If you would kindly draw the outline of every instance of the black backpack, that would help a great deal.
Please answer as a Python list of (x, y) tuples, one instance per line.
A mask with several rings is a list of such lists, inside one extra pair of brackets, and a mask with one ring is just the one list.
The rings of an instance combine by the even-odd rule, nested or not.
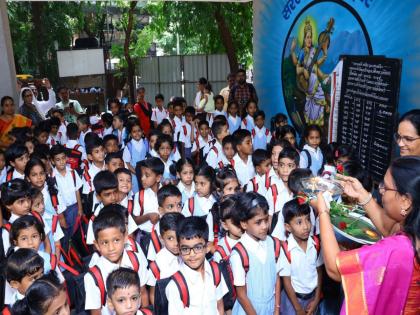
[[(163, 279), (157, 280), (155, 288), (155, 306), (154, 310), (156, 315), (168, 315), (168, 302), (165, 290), (169, 282), (172, 280), (175, 282), (179, 290), (180, 296), (183, 303), (184, 307), (189, 307), (190, 303), (190, 300), (188, 288), (186, 280), (181, 272), (179, 271), (170, 277)], [(220, 265), (213, 261), (210, 264), (213, 274), (213, 278), (216, 288), (220, 283), (222, 275), (221, 270), (219, 266)]]
[(224, 295), (223, 300), (225, 310), (231, 310), (236, 300), (236, 291), (233, 282), (233, 275), (231, 267), (229, 260), (229, 256), (224, 249), (224, 248), (219, 245), (216, 249), (217, 250), (214, 252), (218, 252), (222, 258), (218, 263), (222, 274), (225, 280), (226, 284), (228, 288), (228, 293)]

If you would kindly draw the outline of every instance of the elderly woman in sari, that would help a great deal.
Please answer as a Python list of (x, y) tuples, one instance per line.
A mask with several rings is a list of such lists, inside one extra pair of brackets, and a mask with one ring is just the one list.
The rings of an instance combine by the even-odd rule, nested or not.
[(12, 97), (8, 96), (4, 96), (1, 100), (0, 129), (0, 149), (6, 149), (12, 143), (12, 139), (9, 136), (9, 132), (14, 128), (27, 127), (31, 127), (32, 123), (31, 119), (19, 114), (15, 114), (15, 105)]
[(345, 295), (345, 301), (340, 314), (365, 314), (410, 315), (419, 314), (420, 306), (420, 270), (419, 259), (420, 253), (415, 251), (420, 245), (420, 157), (406, 156), (393, 161), (379, 187), (382, 198), (383, 208), (377, 204), (370, 193), (366, 191), (357, 179), (349, 177), (342, 177), (345, 194), (358, 200), (359, 205), (363, 206), (373, 223), (385, 238), (373, 245), (365, 246), (355, 250), (341, 252), (330, 220), (329, 210), (321, 193), (319, 194), (315, 205), (318, 210), (320, 222), (321, 242), (323, 248), (325, 265), (328, 275), (335, 280), (342, 282)]

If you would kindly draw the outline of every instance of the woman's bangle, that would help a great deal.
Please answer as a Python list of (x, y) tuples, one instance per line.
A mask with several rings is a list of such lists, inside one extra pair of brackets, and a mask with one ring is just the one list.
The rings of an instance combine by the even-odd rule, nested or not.
[(362, 202), (358, 203), (358, 205), (363, 207), (367, 205), (372, 199), (373, 197), (371, 193), (369, 193), (369, 196)]
[(318, 214), (319, 218), (322, 214), (326, 213), (329, 214), (329, 212), (325, 210), (321, 212)]

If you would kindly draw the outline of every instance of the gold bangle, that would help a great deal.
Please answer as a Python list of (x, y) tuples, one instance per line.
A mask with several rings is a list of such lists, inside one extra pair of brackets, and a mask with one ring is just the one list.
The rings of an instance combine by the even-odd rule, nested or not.
[(329, 212), (324, 210), (325, 211), (323, 211), (318, 214), (319, 218), (322, 214), (327, 213), (329, 216)]

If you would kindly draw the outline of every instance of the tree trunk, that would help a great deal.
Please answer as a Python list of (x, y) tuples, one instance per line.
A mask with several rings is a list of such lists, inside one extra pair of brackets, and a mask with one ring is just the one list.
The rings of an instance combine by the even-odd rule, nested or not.
[(134, 12), (137, 4), (137, 1), (130, 2), (130, 7), (128, 13), (128, 20), (127, 27), (125, 30), (124, 54), (127, 63), (127, 78), (129, 89), (129, 98), (131, 103), (135, 103), (135, 99), (134, 76), (135, 66), (130, 54), (129, 50), (131, 39), (131, 35), (133, 27)]
[(35, 53), (34, 64), (37, 69), (38, 75), (42, 76), (46, 76), (46, 52), (44, 42), (45, 42), (44, 37), (44, 33), (42, 19), (42, 15), (44, 7), (44, 2), (37, 1), (33, 1), (31, 4), (32, 17), (33, 27), (32, 34), (31, 34), (34, 38), (33, 43), (35, 43)]
[(230, 66), (230, 71), (235, 74), (238, 69), (238, 61), (236, 53), (236, 49), (234, 45), (231, 32), (227, 24), (224, 16), (222, 11), (222, 7), (220, 3), (216, 3), (215, 6), (214, 16), (216, 20), (220, 34), (222, 42), (225, 48), (228, 58)]

